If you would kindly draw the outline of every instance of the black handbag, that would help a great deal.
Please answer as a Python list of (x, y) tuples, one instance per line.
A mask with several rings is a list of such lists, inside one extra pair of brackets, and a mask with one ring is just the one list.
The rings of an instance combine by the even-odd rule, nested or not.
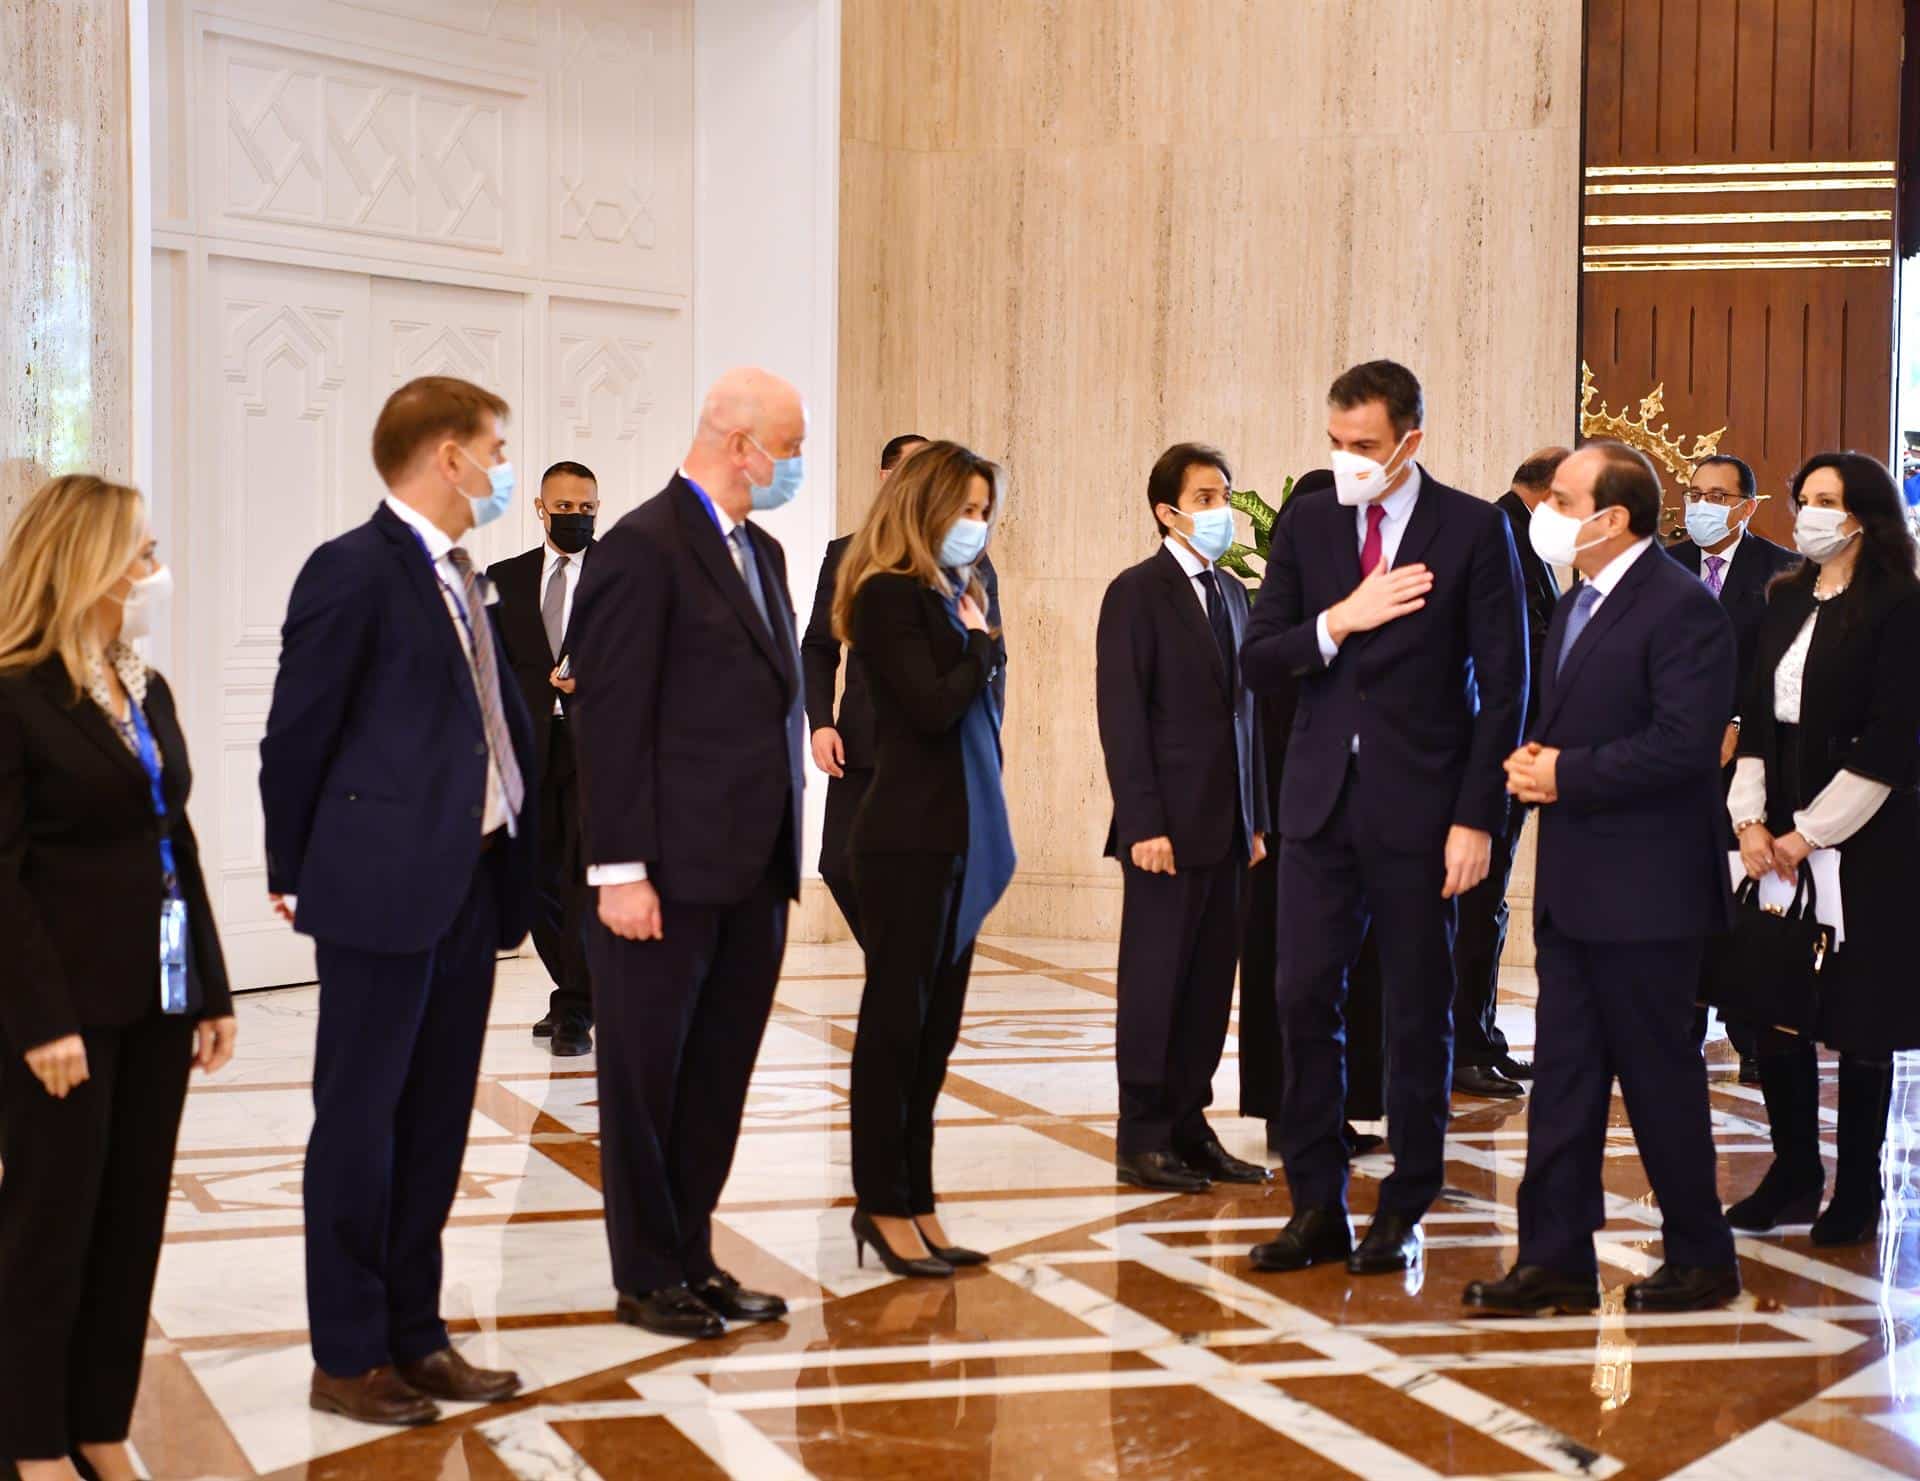
[(1834, 952), (1833, 931), (1816, 918), (1817, 892), (1809, 863), (1802, 862), (1792, 903), (1785, 910), (1760, 904), (1757, 880), (1747, 879), (1735, 893), (1735, 918), (1732, 932), (1709, 943), (1703, 978), (1704, 1001), (1720, 1009), (1725, 1018), (1804, 1035), (1812, 1034), (1816, 1026), (1822, 975)]

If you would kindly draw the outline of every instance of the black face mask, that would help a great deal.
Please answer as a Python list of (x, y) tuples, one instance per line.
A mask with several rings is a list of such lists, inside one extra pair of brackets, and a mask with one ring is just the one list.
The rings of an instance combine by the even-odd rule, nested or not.
[(551, 514), (549, 518), (548, 532), (551, 543), (559, 550), (568, 554), (577, 554), (585, 549), (592, 539), (595, 525), (595, 516), (587, 514)]

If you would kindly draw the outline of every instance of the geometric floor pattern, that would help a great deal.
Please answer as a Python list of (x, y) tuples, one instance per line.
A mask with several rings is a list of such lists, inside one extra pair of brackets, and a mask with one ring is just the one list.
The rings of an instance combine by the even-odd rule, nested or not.
[[(519, 1369), (528, 1392), (509, 1406), (457, 1407), (429, 1431), (381, 1432), (308, 1411), (300, 1195), (316, 1006), (312, 989), (245, 996), (239, 1061), (189, 1095), (134, 1440), (146, 1473), (161, 1477), (439, 1478), (443, 1481), (662, 1478), (1276, 1478), (1790, 1478), (1795, 1481), (1920, 1475), (1920, 1078), (1903, 1061), (1889, 1149), (1890, 1205), (1875, 1245), (1816, 1252), (1803, 1228), (1738, 1243), (1746, 1294), (1730, 1311), (1644, 1318), (1620, 1310), (1621, 1288), (1658, 1265), (1658, 1219), (1618, 1100), (1607, 1162), (1609, 1221), (1600, 1243), (1607, 1304), (1597, 1316), (1491, 1324), (1460, 1319), (1460, 1287), (1512, 1263), (1525, 1106), (1455, 1098), (1446, 1192), (1428, 1219), (1425, 1264), (1401, 1279), (1352, 1279), (1335, 1266), (1279, 1277), (1251, 1273), (1244, 1253), (1288, 1217), (1285, 1186), (1165, 1198), (1114, 1185), (1113, 944), (986, 938), (980, 945), (960, 1044), (940, 1109), (936, 1176), (951, 1237), (995, 1252), (994, 1264), (947, 1282), (897, 1281), (853, 1258), (846, 1094), (862, 967), (851, 945), (792, 945), (715, 1237), (719, 1261), (748, 1283), (789, 1297), (790, 1320), (689, 1346), (615, 1324), (598, 1181), (598, 1114), (591, 1060), (555, 1061), (527, 1034), (547, 991), (537, 962), (503, 962), (460, 1194), (448, 1232), (445, 1309), (460, 1347), (480, 1363)], [(1736, 1085), (1728, 1045), (1709, 1041), (1722, 1196), (1742, 1196), (1769, 1157), (1759, 1093)], [(1239, 1063), (1231, 1040), (1216, 1085), (1214, 1123), (1231, 1151), (1263, 1159), (1263, 1126), (1237, 1117)], [(1532, 1039), (1532, 980), (1517, 972), (1503, 988), (1502, 1022), (1521, 1054)], [(1356, 1163), (1352, 1204), (1362, 1227), (1389, 1159)]]

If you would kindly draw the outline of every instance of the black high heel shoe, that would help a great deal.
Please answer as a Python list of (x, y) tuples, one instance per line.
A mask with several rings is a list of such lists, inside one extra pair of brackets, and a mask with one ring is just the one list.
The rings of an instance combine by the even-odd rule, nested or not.
[(856, 1208), (852, 1215), (851, 1226), (856, 1245), (857, 1263), (864, 1269), (864, 1251), (870, 1245), (886, 1270), (897, 1277), (952, 1278), (955, 1267), (945, 1259), (933, 1257), (903, 1257), (893, 1250), (865, 1210)]
[(932, 1255), (956, 1268), (981, 1266), (989, 1263), (990, 1257), (987, 1253), (959, 1246), (943, 1246), (935, 1243), (920, 1225), (915, 1217), (915, 1226)]

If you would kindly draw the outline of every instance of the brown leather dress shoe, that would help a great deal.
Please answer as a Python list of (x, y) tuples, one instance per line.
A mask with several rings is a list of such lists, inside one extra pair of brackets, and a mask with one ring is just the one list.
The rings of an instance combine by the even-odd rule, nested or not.
[(356, 1377), (337, 1378), (315, 1368), (310, 1389), (310, 1408), (369, 1424), (395, 1426), (416, 1426), (434, 1423), (440, 1418), (440, 1411), (432, 1401), (408, 1385), (392, 1367), (382, 1366)]
[(522, 1386), (518, 1373), (475, 1368), (450, 1346), (416, 1361), (398, 1365), (397, 1370), (408, 1385), (422, 1393), (444, 1401), (494, 1403), (513, 1397)]

